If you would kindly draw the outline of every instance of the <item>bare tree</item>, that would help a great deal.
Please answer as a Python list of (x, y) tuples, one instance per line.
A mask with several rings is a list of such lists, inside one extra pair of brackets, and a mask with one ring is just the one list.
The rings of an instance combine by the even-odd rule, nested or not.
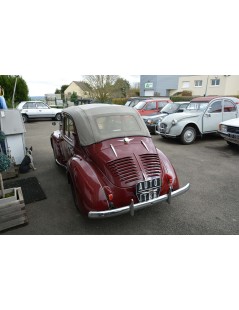
[(101, 102), (107, 102), (112, 97), (112, 93), (114, 90), (114, 85), (117, 80), (120, 77), (117, 75), (85, 75), (84, 78), (85, 82), (88, 83), (91, 92), (93, 97)]

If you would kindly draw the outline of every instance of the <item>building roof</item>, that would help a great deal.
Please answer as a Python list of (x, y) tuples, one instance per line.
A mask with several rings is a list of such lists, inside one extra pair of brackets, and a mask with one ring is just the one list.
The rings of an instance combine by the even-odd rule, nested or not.
[(71, 83), (74, 83), (78, 86), (84, 91), (89, 91), (89, 87), (88, 86), (85, 82), (79, 81), (74, 81)]

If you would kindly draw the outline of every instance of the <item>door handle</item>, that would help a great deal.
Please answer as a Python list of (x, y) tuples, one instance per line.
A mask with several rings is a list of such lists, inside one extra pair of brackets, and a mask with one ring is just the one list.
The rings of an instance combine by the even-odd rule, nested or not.
[(211, 117), (211, 114), (209, 113), (205, 113), (205, 116), (210, 117)]

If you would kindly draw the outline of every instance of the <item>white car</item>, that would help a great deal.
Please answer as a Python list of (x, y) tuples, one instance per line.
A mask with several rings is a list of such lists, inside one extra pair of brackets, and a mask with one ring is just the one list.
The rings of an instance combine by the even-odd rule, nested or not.
[(225, 139), (227, 143), (231, 146), (239, 145), (239, 118), (235, 118), (237, 119), (231, 119), (224, 122), (222, 122), (219, 124), (219, 128), (218, 133)]
[(32, 119), (43, 119), (47, 118), (52, 119), (59, 121), (61, 120), (62, 114), (62, 109), (54, 108), (52, 108), (42, 101), (24, 101), (20, 103), (19, 103), (17, 107), (16, 108), (21, 112), (23, 120), (24, 123)]
[(184, 112), (179, 113), (175, 113), (167, 116), (162, 120), (157, 131), (162, 137), (169, 138), (179, 138), (183, 144), (192, 144), (195, 140), (197, 136), (201, 136), (208, 133), (217, 133), (218, 129), (219, 123), (226, 120), (231, 119), (237, 118), (239, 115), (239, 99), (235, 97), (215, 97), (209, 96), (207, 97), (200, 97), (192, 99), (190, 103)]

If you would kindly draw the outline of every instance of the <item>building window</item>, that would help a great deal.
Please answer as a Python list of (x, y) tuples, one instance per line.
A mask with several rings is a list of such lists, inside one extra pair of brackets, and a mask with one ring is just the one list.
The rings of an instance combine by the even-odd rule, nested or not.
[(188, 81), (184, 81), (182, 84), (182, 88), (189, 88), (190, 84), (190, 82)]
[(211, 80), (211, 85), (214, 86), (219, 86), (220, 84), (220, 79), (215, 79), (217, 78)]
[(196, 80), (194, 81), (195, 83), (195, 87), (202, 87), (202, 80)]

